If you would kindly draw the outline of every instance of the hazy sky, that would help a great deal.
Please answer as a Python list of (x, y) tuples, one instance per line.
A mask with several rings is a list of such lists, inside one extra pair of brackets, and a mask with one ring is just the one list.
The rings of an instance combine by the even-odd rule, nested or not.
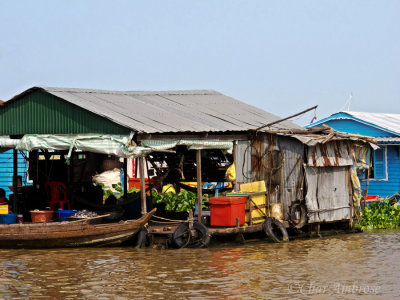
[[(166, 0), (154, 1), (83, 1), (28, 1), (0, 0), (0, 99), (7, 100), (16, 94), (34, 85), (119, 90), (213, 89), (281, 116), (285, 117), (317, 104), (319, 119), (341, 110), (352, 91), (351, 111), (362, 111), (400, 113), (400, 1), (394, 0), (294, 1), (220, 1), (170, 1)], [(314, 113), (309, 113), (302, 118), (294, 120), (301, 125), (308, 124)]]

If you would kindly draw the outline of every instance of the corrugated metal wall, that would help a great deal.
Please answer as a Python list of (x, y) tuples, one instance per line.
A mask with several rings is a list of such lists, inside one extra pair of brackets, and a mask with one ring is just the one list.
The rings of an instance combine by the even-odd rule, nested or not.
[(289, 220), (289, 210), (291, 205), (298, 197), (304, 182), (303, 173), (303, 169), (304, 145), (299, 141), (293, 138), (266, 134), (259, 134), (252, 142), (252, 170), (255, 181), (264, 180), (269, 191), (271, 203), (282, 203), (283, 214), (284, 220)]
[(351, 189), (349, 177), (349, 167), (345, 166), (343, 167), (306, 167), (306, 175), (307, 187), (306, 204), (309, 218), (308, 222), (311, 223), (329, 221), (348, 220), (350, 215), (350, 197)]
[(283, 206), (284, 220), (290, 220), (290, 213), (289, 208), (295, 200), (302, 198), (302, 189), (304, 185), (304, 170), (303, 166), (304, 158), (304, 145), (300, 142), (292, 138), (281, 136), (279, 138), (279, 147), (284, 159), (282, 174), (282, 181), (283, 183), (280, 189), (280, 198)]
[[(5, 189), (8, 198), (10, 193), (13, 193), (9, 190), (9, 186), (13, 186), (13, 150), (8, 150), (0, 154), (0, 188)], [(22, 177), (23, 183), (25, 183), (27, 170), (27, 162), (23, 157), (18, 151), (18, 175)]]
[(36, 91), (27, 95), (22, 99), (13, 102), (0, 108), (0, 135), (44, 134), (64, 134), (87, 133), (127, 134), (129, 134), (130, 130), (88, 111), (66, 102), (54, 96), (41, 91)]
[(238, 185), (237, 183), (246, 183), (251, 182), (252, 175), (251, 168), (251, 156), (250, 141), (237, 141), (237, 143), (235, 149), (235, 156), (234, 160), (235, 160), (236, 174), (236, 187), (238, 190)]
[[(333, 167), (307, 167), (307, 177), (304, 171), (304, 163), (306, 147), (303, 143), (291, 137), (279, 136), (264, 134), (259, 134), (250, 142), (240, 142), (236, 148), (237, 152), (236, 157), (237, 163), (243, 164), (243, 156), (247, 160), (251, 161), (251, 175), (244, 179), (240, 177), (241, 169), (240, 165), (237, 168), (237, 175), (238, 181), (243, 180), (244, 182), (264, 180), (267, 188), (270, 192), (270, 199), (272, 203), (276, 202), (282, 203), (283, 213), (284, 220), (290, 220), (290, 207), (294, 201), (299, 200), (306, 199), (306, 205), (308, 210), (317, 212), (310, 214), (310, 223), (317, 222), (332, 221), (349, 219), (349, 203), (351, 188), (348, 170), (349, 166)], [(307, 181), (307, 196), (303, 189)], [(248, 149), (252, 149), (250, 158), (249, 153)], [(249, 171), (248, 164), (246, 164), (246, 170)]]

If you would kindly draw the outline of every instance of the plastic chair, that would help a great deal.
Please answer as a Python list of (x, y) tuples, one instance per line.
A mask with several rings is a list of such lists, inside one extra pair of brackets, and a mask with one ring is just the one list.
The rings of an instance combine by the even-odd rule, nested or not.
[(64, 207), (65, 203), (70, 211), (71, 207), (69, 200), (67, 199), (66, 186), (64, 183), (60, 182), (46, 182), (45, 185), (45, 189), (51, 210), (55, 211), (55, 205), (58, 204), (60, 209), (64, 209)]

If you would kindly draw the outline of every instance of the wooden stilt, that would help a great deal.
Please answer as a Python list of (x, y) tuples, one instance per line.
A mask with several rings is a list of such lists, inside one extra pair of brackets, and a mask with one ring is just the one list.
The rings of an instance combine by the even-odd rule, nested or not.
[(198, 221), (201, 222), (202, 214), (202, 179), (201, 156), (201, 150), (197, 150), (196, 156), (197, 172), (197, 194), (198, 214)]
[(124, 180), (123, 184), (124, 188), (123, 189), (124, 195), (127, 195), (128, 189), (128, 183), (127, 166), (127, 158), (124, 158), (123, 165)]
[(141, 211), (142, 215), (145, 215), (147, 212), (146, 195), (145, 184), (144, 165), (144, 160), (145, 160), (144, 156), (142, 156), (138, 158), (139, 160), (139, 165), (140, 183), (141, 202)]
[(353, 205), (354, 207), (353, 198), (353, 192), (351, 180), (351, 167), (348, 167), (347, 171), (348, 175), (348, 179), (349, 195), (349, 202), (350, 206), (349, 213), (349, 227), (352, 228), (353, 228), (353, 218), (354, 212)]

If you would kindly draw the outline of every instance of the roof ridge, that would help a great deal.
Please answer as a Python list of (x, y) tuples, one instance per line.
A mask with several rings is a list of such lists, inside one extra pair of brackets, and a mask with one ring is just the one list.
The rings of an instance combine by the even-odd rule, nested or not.
[(37, 87), (45, 90), (51, 92), (60, 92), (83, 93), (88, 93), (111, 94), (115, 94), (122, 95), (120, 94), (131, 95), (155, 95), (159, 94), (166, 95), (203, 95), (222, 94), (214, 90), (206, 90), (202, 89), (196, 90), (173, 90), (151, 91), (147, 91), (143, 90), (139, 91), (122, 91), (108, 90), (96, 89), (74, 88), (70, 88), (50, 87), (40, 86), (42, 87)]

